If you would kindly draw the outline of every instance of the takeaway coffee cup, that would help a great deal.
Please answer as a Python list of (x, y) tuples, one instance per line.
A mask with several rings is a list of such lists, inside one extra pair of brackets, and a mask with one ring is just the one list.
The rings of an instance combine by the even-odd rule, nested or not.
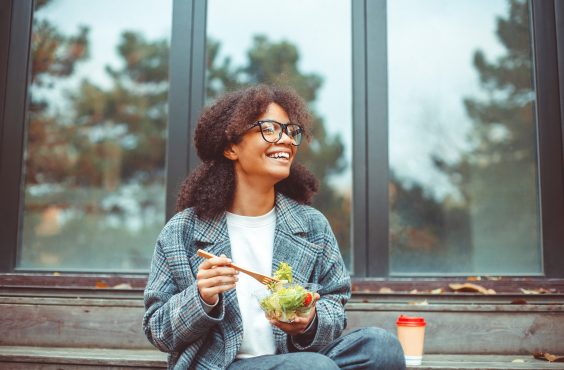
[(426, 323), (423, 317), (413, 317), (400, 315), (396, 323), (397, 327), (398, 338), (404, 351), (406, 363), (407, 366), (416, 365), (420, 365), (422, 362), (425, 329)]

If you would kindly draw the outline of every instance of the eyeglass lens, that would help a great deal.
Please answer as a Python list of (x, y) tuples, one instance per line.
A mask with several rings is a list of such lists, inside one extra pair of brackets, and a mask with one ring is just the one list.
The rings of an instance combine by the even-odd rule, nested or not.
[(302, 130), (300, 126), (295, 124), (291, 124), (283, 125), (277, 122), (269, 121), (261, 121), (261, 131), (264, 139), (269, 142), (274, 143), (280, 140), (283, 130), (292, 140), (294, 145), (300, 145), (302, 138)]

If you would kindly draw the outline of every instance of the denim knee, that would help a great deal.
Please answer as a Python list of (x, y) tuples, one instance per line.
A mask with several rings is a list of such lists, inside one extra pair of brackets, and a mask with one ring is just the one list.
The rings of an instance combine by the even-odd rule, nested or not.
[(405, 360), (402, 348), (398, 340), (395, 336), (383, 329), (374, 327), (368, 327), (356, 330), (350, 333), (350, 334), (358, 337), (365, 349), (370, 349), (371, 355), (366, 366), (371, 369), (401, 370), (405, 369)]
[(333, 360), (326, 356), (315, 352), (301, 352), (297, 353), (293, 353), (285, 358), (284, 365), (284, 369), (297, 369), (320, 370), (338, 370), (339, 368)]

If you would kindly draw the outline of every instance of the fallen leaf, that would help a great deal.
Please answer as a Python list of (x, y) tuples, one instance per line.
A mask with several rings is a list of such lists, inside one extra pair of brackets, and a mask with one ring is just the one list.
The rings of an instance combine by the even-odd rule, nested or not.
[(109, 287), (107, 283), (103, 281), (96, 281), (95, 286), (97, 288), (107, 288)]
[(470, 281), (477, 281), (481, 280), (481, 277), (479, 276), (470, 276), (465, 280)]
[(540, 287), (542, 288), (534, 289), (528, 289), (520, 288), (521, 292), (525, 294), (548, 294), (553, 293), (556, 291), (553, 289), (547, 289)]
[(418, 290), (416, 289), (411, 290), (409, 293), (412, 294), (417, 294), (418, 292)]
[(424, 301), (411, 301), (407, 303), (410, 305), (427, 305), (429, 304), (427, 300), (422, 300)]
[(523, 363), (526, 361), (522, 359), (515, 359), (511, 361), (513, 362), (511, 363)]
[(379, 293), (392, 293), (394, 292), (391, 288), (385, 287), (383, 287), (379, 289)]
[(517, 298), (513, 300), (512, 299), (511, 304), (528, 304), (528, 303), (525, 299), (521, 298)]
[(487, 289), (479, 285), (470, 283), (458, 284), (460, 283), (452, 283), (448, 285), (451, 289), (457, 292), (478, 292), (484, 294), (496, 294), (495, 290), (491, 289)]
[(536, 352), (532, 355), (537, 359), (544, 360), (551, 362), (564, 362), (564, 356), (558, 355), (554, 355), (547, 352)]
[(539, 288), (538, 290), (540, 294), (547, 294), (556, 293), (556, 289), (550, 288), (552, 289)]
[(443, 288), (439, 288), (431, 290), (431, 294), (442, 294), (444, 292)]
[(118, 284), (112, 287), (114, 289), (132, 289), (132, 286), (128, 283), (120, 283), (122, 284)]
[(486, 279), (489, 280), (497, 281), (502, 279), (501, 277), (497, 276), (486, 276)]
[(62, 275), (58, 272), (53, 272), (52, 275), (55, 276), (59, 276)]

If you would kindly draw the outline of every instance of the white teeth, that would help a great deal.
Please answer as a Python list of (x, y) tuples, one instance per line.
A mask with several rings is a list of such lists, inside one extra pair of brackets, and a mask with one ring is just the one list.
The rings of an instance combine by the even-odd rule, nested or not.
[(275, 153), (268, 155), (270, 158), (274, 158), (277, 159), (282, 158), (289, 159), (289, 154), (284, 152), (278, 152), (280, 153)]

